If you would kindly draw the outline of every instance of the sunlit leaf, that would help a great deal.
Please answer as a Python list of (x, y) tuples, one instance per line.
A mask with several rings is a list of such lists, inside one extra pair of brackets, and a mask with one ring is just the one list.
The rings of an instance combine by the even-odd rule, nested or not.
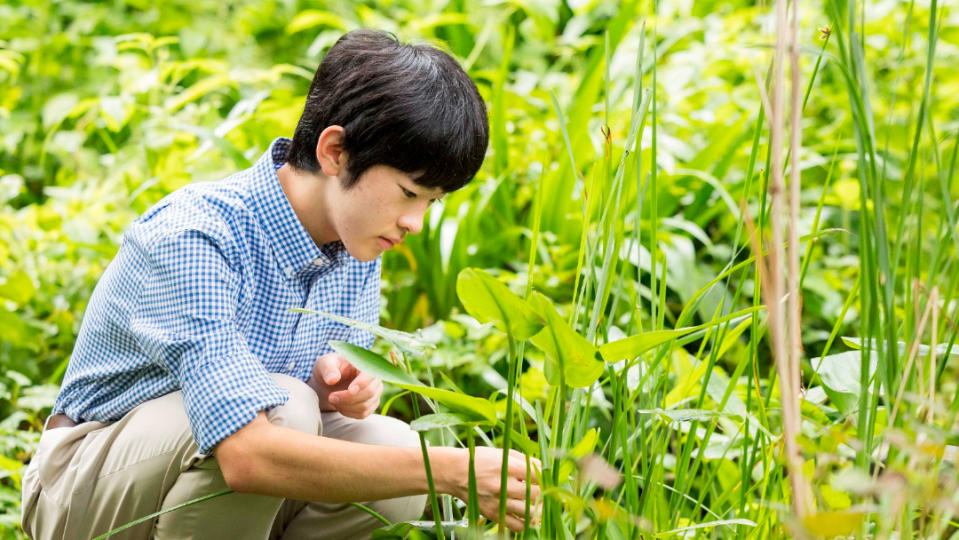
[(599, 433), (596, 428), (592, 428), (584, 434), (583, 438), (568, 451), (568, 455), (575, 458), (580, 458), (591, 452), (595, 449), (598, 439)]
[(344, 341), (329, 341), (330, 345), (334, 350), (345, 358), (348, 362), (361, 371), (389, 383), (417, 387), (423, 386), (422, 383), (393, 364), (385, 358), (362, 347)]
[(808, 531), (817, 536), (825, 537), (829, 538), (839, 536), (847, 536), (855, 534), (860, 528), (866, 513), (857, 511), (833, 511), (829, 512), (822, 512), (805, 516), (802, 521)]
[(291, 312), (312, 314), (321, 316), (347, 326), (368, 332), (387, 341), (405, 353), (419, 356), (436, 347), (416, 334), (390, 329), (363, 321), (317, 310), (301, 308), (289, 308)]
[(703, 324), (691, 327), (650, 331), (608, 343), (600, 347), (599, 351), (604, 360), (608, 362), (613, 362), (636, 357), (674, 339), (680, 338), (692, 333), (727, 323), (735, 324), (751, 314), (762, 310), (764, 306), (755, 306), (713, 319)]
[[(848, 351), (819, 358), (810, 359), (811, 366), (822, 382), (823, 388), (833, 405), (843, 413), (848, 413), (856, 410), (861, 389), (861, 351)], [(876, 362), (874, 354), (869, 363), (869, 377), (871, 378), (876, 368)]]
[(437, 429), (452, 427), (465, 424), (469, 422), (469, 418), (465, 415), (452, 413), (436, 413), (421, 416), (410, 422), (410, 427), (415, 431), (427, 431)]
[(579, 388), (588, 387), (596, 381), (603, 372), (605, 364), (596, 359), (596, 347), (578, 333), (573, 330), (557, 311), (552, 300), (535, 291), (528, 301), (538, 315), (544, 319), (546, 323), (542, 330), (529, 340), (546, 353), (548, 360), (545, 367), (545, 373), (548, 381), (554, 385), (560, 384), (558, 373), (561, 369), (566, 383), (570, 387)]
[(489, 423), (496, 423), (496, 413), (495, 406), (487, 400), (448, 390), (429, 387), (418, 383), (414, 384), (394, 382), (395, 385), (419, 394), (434, 400), (450, 409), (466, 415), (473, 421)]
[(287, 25), (285, 30), (289, 34), (293, 34), (304, 30), (322, 26), (332, 27), (341, 30), (346, 30), (346, 26), (342, 18), (330, 12), (312, 9), (308, 9), (297, 14)]
[(20, 306), (22, 306), (30, 301), (34, 297), (36, 290), (30, 277), (23, 270), (18, 270), (7, 277), (5, 281), (0, 286), (0, 297), (11, 301)]
[(456, 291), (467, 312), (482, 323), (492, 322), (495, 327), (512, 335), (515, 339), (522, 340), (528, 339), (542, 328), (543, 323), (527, 302), (513, 293), (502, 283), (485, 271), (475, 268), (466, 268), (459, 273), (456, 285)]
[(680, 329), (678, 330), (659, 330), (649, 331), (620, 340), (615, 341), (599, 347), (599, 352), (608, 363), (636, 357), (658, 346), (685, 335), (696, 329)]

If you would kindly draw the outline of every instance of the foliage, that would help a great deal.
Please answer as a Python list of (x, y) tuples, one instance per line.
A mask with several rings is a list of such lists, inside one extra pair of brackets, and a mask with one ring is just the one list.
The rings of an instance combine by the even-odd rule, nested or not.
[[(383, 322), (395, 330), (414, 331), (436, 349), (397, 348), (415, 378), (402, 388), (423, 394), (436, 411), (478, 416), (422, 416), (417, 425), (436, 444), (513, 444), (542, 458), (547, 471), (544, 524), (533, 533), (542, 538), (668, 536), (769, 538), (788, 535), (945, 536), (954, 530), (956, 383), (956, 183), (959, 95), (954, 69), (959, 33), (955, 11), (934, 2), (802, 3), (803, 150), (796, 158), (802, 171), (804, 391), (800, 443), (815, 499), (809, 516), (797, 521), (785, 509), (791, 497), (782, 462), (782, 420), (747, 220), (769, 244), (768, 131), (758, 83), (771, 62), (772, 21), (769, 7), (727, 2), (427, 2), (396, 1), (318, 6), (292, 1), (26, 2), (0, 4), (0, 418), (0, 532), (18, 538), (20, 475), (36, 444), (95, 283), (116, 251), (126, 224), (166, 194), (189, 182), (216, 180), (250, 164), (276, 135), (291, 135), (317, 61), (343, 31), (364, 25), (389, 30), (406, 39), (434, 39), (451, 49), (477, 82), (490, 110), (491, 152), (473, 184), (435, 204), (421, 233), (385, 255)], [(388, 402), (392, 411), (412, 420), (418, 401), (403, 392)], [(400, 524), (378, 535), (416, 538), (434, 531)], [(448, 525), (467, 514), (445, 500), (442, 515)], [(603, 483), (604, 463), (616, 472), (618, 483)], [(389, 357), (391, 344), (381, 340), (375, 351)]]

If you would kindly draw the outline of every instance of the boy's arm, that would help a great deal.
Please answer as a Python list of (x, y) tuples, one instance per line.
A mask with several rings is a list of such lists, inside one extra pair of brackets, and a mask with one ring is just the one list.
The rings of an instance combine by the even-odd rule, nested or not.
[[(420, 448), (379, 446), (351, 442), (313, 435), (269, 423), (262, 411), (254, 420), (218, 444), (213, 450), (227, 484), (236, 491), (303, 500), (330, 502), (366, 501), (427, 493), (428, 489), (422, 454)], [(428, 450), (436, 491), (467, 499), (468, 455), (462, 448), (433, 447)], [(497, 515), (502, 453), (500, 449), (477, 447), (476, 452), (476, 470), (479, 506), (482, 513), (494, 521)], [(526, 458), (515, 450), (510, 457), (507, 510), (507, 525), (514, 530), (522, 530), (526, 490)], [(532, 478), (531, 495), (535, 501), (540, 492)]]

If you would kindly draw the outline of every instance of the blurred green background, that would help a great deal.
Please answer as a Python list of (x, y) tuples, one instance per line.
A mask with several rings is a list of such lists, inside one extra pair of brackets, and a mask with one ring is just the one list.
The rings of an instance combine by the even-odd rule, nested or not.
[[(314, 71), (327, 48), (345, 31), (365, 26), (394, 32), (402, 40), (431, 41), (449, 49), (473, 77), (488, 105), (492, 131), (489, 157), (474, 182), (431, 209), (424, 232), (385, 257), (383, 325), (410, 331), (419, 329), (439, 347), (430, 362), (468, 392), (484, 394), (503, 385), (503, 340), (462, 315), (454, 289), (457, 271), (470, 265), (491, 269), (518, 292), (528, 280), (562, 306), (571, 302), (579, 252), (583, 234), (589, 179), (602, 167), (606, 122), (614, 150), (621, 154), (630, 115), (641, 32), (647, 36), (642, 76), (650, 89), (655, 52), (657, 184), (642, 197), (628, 190), (619, 216), (627, 228), (638, 220), (643, 246), (627, 242), (617, 254), (636, 280), (612, 283), (612, 295), (621, 303), (608, 309), (603, 325), (604, 340), (651, 327), (649, 230), (656, 230), (664, 286), (665, 326), (728, 263), (749, 256), (748, 237), (742, 230), (741, 202), (755, 217), (763, 191), (749, 178), (764, 171), (763, 155), (749, 168), (753, 140), (766, 147), (756, 73), (766, 75), (774, 41), (772, 7), (748, 2), (663, 2), (656, 8), (638, 1), (476, 0), (427, 1), (387, 0), (322, 4), (297, 1), (16, 1), (0, 3), (0, 531), (18, 538), (20, 474), (31, 455), (68, 360), (89, 295), (130, 222), (166, 194), (190, 182), (217, 180), (250, 165), (276, 136), (291, 136)], [(927, 62), (930, 2), (876, 1), (863, 8), (861, 40), (879, 160), (885, 174), (886, 220), (905, 254), (891, 270), (904, 275), (896, 289), (895, 309), (904, 321), (897, 338), (909, 343), (918, 318), (917, 306), (933, 286), (952, 292), (956, 276), (954, 201), (959, 192), (952, 170), (959, 117), (959, 22), (951, 7), (939, 6), (935, 59)], [(825, 5), (811, 1), (801, 6), (802, 70), (806, 84), (823, 47), (822, 63), (803, 112), (801, 232), (810, 232), (819, 206), (818, 230), (841, 227), (812, 246), (803, 287), (803, 342), (807, 358), (820, 357), (830, 334), (858, 336), (859, 303), (842, 310), (860, 277), (861, 172), (849, 94), (838, 65), (835, 41), (825, 41), (831, 22)], [(756, 379), (768, 380), (770, 356), (743, 336), (727, 343), (717, 367), (733, 373), (740, 358), (750, 357)], [(698, 393), (692, 367), (679, 360), (663, 373), (670, 404)], [(733, 306), (733, 285), (714, 287), (697, 307), (693, 323), (711, 321), (720, 305)], [(528, 269), (535, 191), (544, 186), (542, 232), (535, 269)], [(955, 335), (953, 297), (941, 291), (940, 343)], [(921, 142), (913, 146), (927, 64), (933, 66)], [(524, 395), (534, 400), (543, 388), (535, 368), (524, 379)], [(955, 394), (955, 367), (949, 364), (941, 381), (943, 394)], [(570, 141), (567, 147), (551, 93), (565, 116)], [(651, 228), (649, 200), (655, 199), (659, 222)], [(808, 361), (804, 366), (810, 387), (819, 384)], [(650, 127), (640, 137), (642, 148), (651, 148)], [(834, 428), (838, 412), (820, 425)], [(741, 303), (752, 303), (750, 284)], [(903, 189), (914, 178), (915, 192)]]

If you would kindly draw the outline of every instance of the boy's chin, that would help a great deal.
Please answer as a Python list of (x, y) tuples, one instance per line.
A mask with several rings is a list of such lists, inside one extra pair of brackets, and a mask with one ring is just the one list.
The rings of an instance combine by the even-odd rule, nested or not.
[(357, 260), (362, 262), (366, 262), (374, 260), (380, 256), (383, 251), (374, 247), (348, 245), (344, 244), (344, 246), (352, 257)]

